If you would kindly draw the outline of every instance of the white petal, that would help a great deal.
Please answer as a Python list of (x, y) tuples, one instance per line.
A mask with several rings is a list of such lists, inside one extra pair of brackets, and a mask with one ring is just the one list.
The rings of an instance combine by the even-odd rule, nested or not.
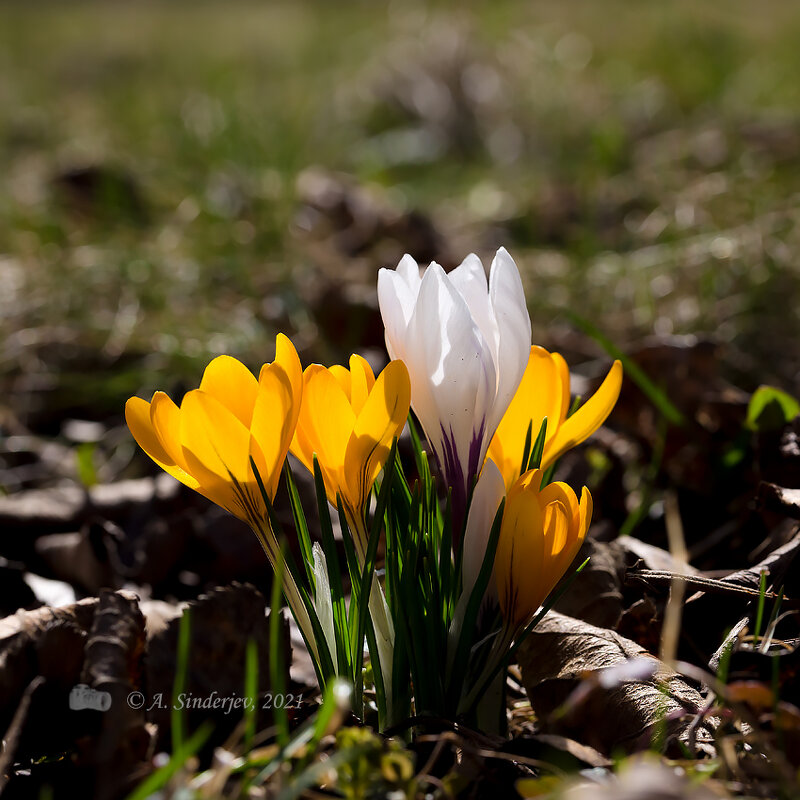
[(479, 258), (474, 254), (469, 254), (456, 269), (448, 273), (447, 277), (463, 297), (473, 318), (487, 343), (492, 348), (493, 360), (496, 365), (499, 342), (499, 335), (494, 313), (489, 301), (489, 294), (486, 276), (483, 266)]
[[(493, 522), (501, 501), (505, 495), (505, 485), (500, 471), (493, 461), (488, 460), (484, 466), (473, 494), (465, 533), (462, 568), (463, 584), (463, 592), (468, 596), (477, 580), (486, 550)], [(494, 588), (494, 582), (490, 581), (489, 589)]]
[[(496, 379), (493, 362), (485, 342), (470, 314), (464, 300), (447, 279), (440, 265), (432, 264), (423, 277), (418, 303), (409, 326), (408, 355), (415, 360), (420, 357), (429, 384), (432, 407), (419, 409), (412, 377), (412, 403), (430, 441), (436, 449), (442, 468), (447, 471), (445, 453), (436, 444), (445, 433), (452, 442), (462, 469), (465, 490), (469, 476), (468, 465), (471, 444), (482, 428), (494, 398)], [(481, 452), (478, 468), (484, 456)], [(438, 332), (435, 327), (436, 319), (439, 324)]]
[(493, 261), (489, 281), (489, 297), (499, 331), (499, 341), (497, 370), (498, 376), (497, 395), (489, 422), (489, 438), (493, 435), (519, 386), (530, 355), (531, 325), (519, 272), (512, 258), (504, 248), (500, 248)]
[(403, 278), (394, 271), (383, 268), (379, 270), (378, 279), (378, 292), (379, 306), (385, 328), (385, 336), (387, 348), (392, 359), (399, 357), (398, 352), (403, 350), (403, 343), (406, 337), (408, 324), (416, 301), (416, 297)]
[(419, 266), (416, 260), (410, 254), (405, 254), (400, 261), (396, 269), (397, 274), (400, 275), (415, 295), (418, 294), (421, 281)]

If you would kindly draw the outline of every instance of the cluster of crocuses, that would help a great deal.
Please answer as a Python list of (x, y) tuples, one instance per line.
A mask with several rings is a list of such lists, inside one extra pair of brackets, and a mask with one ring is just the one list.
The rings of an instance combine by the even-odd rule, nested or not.
[[(314, 661), (321, 686), (343, 674), (361, 694), (365, 640), (369, 649), (380, 724), (395, 724), (411, 711), (448, 716), (473, 715), (546, 599), (575, 558), (591, 521), (592, 499), (585, 487), (579, 500), (568, 484), (549, 481), (558, 456), (596, 432), (613, 408), (620, 391), (622, 368), (617, 361), (596, 393), (577, 409), (571, 406), (569, 372), (563, 357), (530, 344), (531, 326), (519, 273), (510, 255), (501, 248), (492, 263), (488, 282), (481, 261), (473, 254), (449, 274), (434, 262), (423, 273), (409, 255), (393, 270), (381, 269), (377, 288), (391, 363), (376, 377), (364, 358), (352, 356), (348, 367), (311, 365), (304, 370), (289, 338), (277, 335), (275, 361), (262, 367), (257, 378), (235, 358), (220, 356), (208, 364), (198, 389), (187, 392), (179, 406), (160, 391), (149, 402), (131, 397), (125, 415), (136, 441), (162, 469), (249, 524), (261, 541)], [(313, 542), (287, 458), (289, 450), (316, 477), (320, 539)], [(272, 509), (282, 472), (286, 478), (302, 567), (298, 570)], [(415, 464), (402, 465), (395, 444), (408, 420)], [(346, 564), (342, 564), (332, 534), (331, 506), (341, 521)], [(438, 480), (408, 410), (412, 408), (438, 464)], [(375, 571), (379, 540), (384, 542), (383, 571)], [(366, 713), (357, 696), (357, 710)]]

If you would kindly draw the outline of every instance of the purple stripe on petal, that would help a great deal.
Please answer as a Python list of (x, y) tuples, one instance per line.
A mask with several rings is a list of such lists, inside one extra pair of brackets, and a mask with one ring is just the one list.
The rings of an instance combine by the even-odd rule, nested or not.
[(441, 425), (442, 441), (442, 452), (440, 456), (440, 465), (446, 485), (452, 488), (452, 506), (453, 542), (455, 547), (460, 539), (466, 521), (469, 490), (480, 471), (484, 452), (484, 437), (486, 421), (483, 419), (477, 431), (473, 431), (473, 435), (469, 445), (467, 457), (467, 474), (464, 473), (464, 466), (458, 452), (458, 447), (452, 429), (448, 432)]

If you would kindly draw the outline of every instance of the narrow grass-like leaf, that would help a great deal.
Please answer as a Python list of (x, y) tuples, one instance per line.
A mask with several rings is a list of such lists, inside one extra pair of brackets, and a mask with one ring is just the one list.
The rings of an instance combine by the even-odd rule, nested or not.
[[(331, 653), (330, 654), (326, 639), (319, 620), (313, 600), (289, 549), (281, 551), (281, 561), (283, 568), (288, 569), (297, 587), (311, 625), (314, 638), (314, 644), (319, 655), (319, 663), (313, 656), (314, 649), (308, 639), (302, 625), (298, 626), (312, 660), (320, 687), (324, 688), (325, 684), (336, 674)], [(250, 462), (260, 490), (267, 512), (270, 529), (277, 540), (284, 542), (285, 538), (270, 499), (255, 463), (251, 456)], [(262, 546), (266, 549), (266, 545), (262, 541)]]
[(477, 626), (477, 618), (492, 572), (499, 539), (505, 503), (504, 497), (496, 513), (479, 573), (470, 595), (457, 643), (452, 673), (448, 681), (448, 707), (455, 709), (461, 696), (468, 665), (468, 656), (471, 651)]
[(305, 769), (300, 775), (294, 776), (289, 784), (274, 796), (275, 800), (299, 800), (307, 790), (323, 781), (329, 775), (345, 765), (356, 761), (360, 759), (372, 750), (372, 745), (366, 744), (338, 750), (323, 761), (318, 761)]
[(755, 624), (753, 647), (757, 649), (762, 627), (766, 590), (767, 570), (762, 570), (760, 574), (759, 594)]
[(422, 457), (423, 449), (420, 437), (416, 425), (413, 420), (413, 416), (411, 412), (409, 412), (407, 423), (412, 445), (412, 450), (417, 468), (418, 474), (422, 475)]
[(348, 622), (339, 558), (333, 534), (332, 524), (323, 477), (316, 455), (313, 455), (313, 466), (316, 496), (322, 539), (322, 546), (327, 564), (334, 623), (334, 631), (337, 648), (337, 653), (332, 655), (337, 661), (337, 675), (351, 675), (352, 652), (348, 638)]
[(287, 457), (284, 468), (286, 483), (290, 501), (290, 505), (297, 533), (306, 572), (311, 588), (315, 590), (314, 578), (312, 546), (306, 518), (300, 499), (299, 494), (289, 462)]
[[(359, 595), (358, 626), (355, 644), (353, 648), (354, 673), (359, 675), (363, 658), (363, 644), (369, 609), (369, 599), (373, 581), (375, 564), (380, 536), (384, 522), (387, 503), (390, 495), (397, 449), (397, 439), (395, 438), (384, 466), (384, 476), (370, 530), (366, 556), (361, 576)], [(370, 651), (376, 683), (376, 693), (381, 704), (386, 708), (385, 688), (381, 677), (380, 682), (377, 675), (381, 670), (377, 647)]]
[(172, 777), (180, 771), (191, 757), (195, 755), (205, 743), (213, 731), (213, 725), (206, 721), (182, 745), (180, 749), (174, 750), (168, 762), (150, 775), (127, 796), (126, 800), (146, 800), (157, 795), (165, 787)]
[(173, 685), (171, 719), (171, 728), (172, 750), (174, 754), (183, 748), (185, 737), (185, 718), (183, 714), (183, 703), (179, 701), (185, 690), (188, 671), (190, 645), (191, 641), (191, 609), (187, 607), (180, 618), (176, 658), (175, 677)]
[(527, 465), (529, 461), (532, 443), (532, 432), (533, 420), (530, 420), (527, 428), (523, 451), (522, 459), (520, 465), (520, 474), (527, 472)]
[[(283, 650), (281, 638), (281, 606), (283, 574), (285, 559), (282, 558), (274, 574), (271, 596), (269, 626), (270, 649), (269, 654), (270, 689), (273, 697), (272, 706), (279, 747), (283, 748), (289, 743), (289, 734), (288, 715), (284, 702), (278, 704), (274, 699), (278, 697), (284, 698), (286, 692), (285, 669), (287, 665)], [(285, 546), (281, 546), (281, 553), (283, 557)]]
[(244, 712), (244, 753), (250, 753), (256, 730), (258, 702), (258, 690), (259, 670), (257, 642), (252, 638), (248, 638), (246, 650), (245, 671), (245, 681), (244, 692), (246, 700)]
[(537, 469), (540, 467), (544, 449), (547, 427), (547, 417), (544, 417), (541, 424), (536, 438), (532, 446), (529, 460), (526, 467), (523, 471), (525, 472), (532, 469)]

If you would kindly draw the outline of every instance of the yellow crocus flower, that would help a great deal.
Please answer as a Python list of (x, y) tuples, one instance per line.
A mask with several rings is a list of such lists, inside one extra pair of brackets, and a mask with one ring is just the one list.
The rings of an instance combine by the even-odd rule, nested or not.
[[(284, 334), (278, 334), (275, 360), (261, 368), (258, 379), (238, 360), (225, 355), (213, 359), (205, 369), (199, 388), (187, 392), (179, 407), (163, 392), (156, 392), (150, 402), (138, 397), (129, 398), (125, 408), (126, 421), (137, 443), (166, 472), (249, 524), (259, 539), (274, 569), (282, 558), (279, 545), (270, 524), (265, 502), (253, 468), (254, 463), (270, 501), (274, 499), (280, 475), (295, 429), (300, 410), (303, 386), (302, 366), (294, 346)], [(320, 656), (312, 625), (298, 588), (289, 570), (281, 571), (286, 598), (315, 658)]]
[(238, 359), (223, 355), (213, 359), (205, 370), (199, 388), (188, 392), (178, 407), (164, 392), (156, 392), (150, 402), (137, 397), (128, 399), (125, 410), (126, 420), (135, 439), (150, 457), (169, 474), (246, 522), (260, 525), (268, 515), (250, 459), (255, 463), (270, 500), (274, 498), (283, 464), (297, 423), (302, 397), (302, 368), (294, 346), (286, 336), (278, 334), (275, 361), (262, 367), (258, 380)]
[[(340, 498), (352, 534), (355, 551), (361, 564), (365, 563), (368, 541), (364, 508), (371, 489), (389, 455), (393, 439), (401, 432), (409, 413), (411, 393), (409, 374), (405, 364), (400, 360), (391, 361), (376, 379), (367, 361), (357, 354), (350, 357), (349, 369), (339, 365), (328, 368), (315, 364), (304, 371), (303, 400), (291, 450), (306, 467), (313, 472), (313, 457), (317, 456), (329, 502), (335, 505)], [(385, 686), (391, 686), (394, 634), (392, 618), (377, 578), (374, 574), (368, 601), (370, 613), (375, 629), (377, 649)], [(391, 695), (387, 695), (387, 713), (391, 719)]]
[(591, 520), (593, 506), (590, 492), (584, 486), (579, 503), (574, 491), (566, 483), (554, 482), (541, 489), (543, 469), (529, 470), (517, 480), (507, 494), (494, 565), (494, 572), (501, 612), (507, 626), (512, 632), (528, 624), (537, 610), (573, 561), (584, 539)]
[(582, 404), (574, 414), (567, 417), (570, 404), (570, 378), (567, 364), (561, 355), (535, 345), (531, 347), (529, 359), (521, 382), (488, 448), (487, 457), (498, 465), (508, 490), (519, 476), (528, 427), (532, 424), (532, 441), (536, 440), (543, 418), (547, 416), (547, 428), (541, 468), (546, 469), (567, 450), (586, 440), (601, 426), (612, 410), (619, 396), (622, 379), (622, 366), (620, 361), (615, 361), (603, 382), (592, 397)]
[(410, 404), (410, 382), (407, 369), (402, 361), (391, 361), (377, 379), (367, 361), (356, 354), (350, 357), (350, 369), (338, 365), (328, 368), (315, 364), (306, 368), (303, 377), (303, 400), (291, 450), (309, 470), (313, 471), (313, 455), (317, 456), (329, 501), (335, 505), (338, 494), (350, 522), (354, 525), (357, 545), (362, 545), (363, 510), (370, 491), (390, 452), (392, 441), (401, 431), (408, 415)]

